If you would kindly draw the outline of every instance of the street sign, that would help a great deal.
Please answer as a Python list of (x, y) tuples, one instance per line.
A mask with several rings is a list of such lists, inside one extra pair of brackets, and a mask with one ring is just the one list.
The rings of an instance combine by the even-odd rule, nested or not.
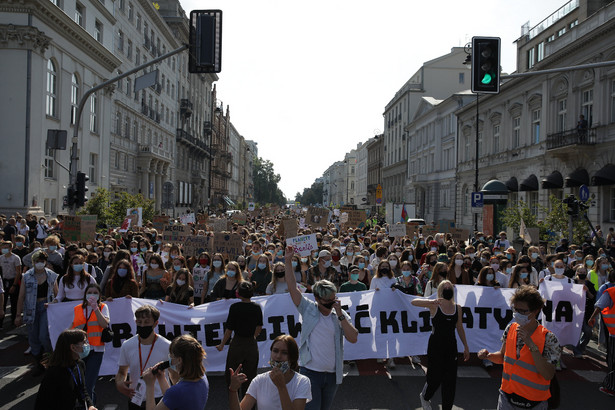
[(585, 185), (581, 185), (579, 190), (579, 194), (580, 200), (584, 202), (588, 200), (590, 195), (589, 190), (589, 188)]
[(376, 203), (377, 205), (381, 205), (382, 203), (382, 187), (379, 183), (376, 189)]
[(481, 213), (484, 203), (484, 197), (482, 192), (472, 192), (471, 201), (472, 212), (477, 213)]

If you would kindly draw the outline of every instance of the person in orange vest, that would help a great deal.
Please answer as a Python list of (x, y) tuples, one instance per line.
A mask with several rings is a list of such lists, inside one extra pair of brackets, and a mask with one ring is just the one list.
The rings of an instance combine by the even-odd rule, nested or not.
[(511, 305), (514, 311), (513, 320), (506, 328), (502, 337), (502, 346), (500, 351), (491, 353), (484, 349), (478, 351), (478, 357), (499, 364), (503, 364), (502, 383), (500, 389), (497, 410), (505, 410), (523, 408), (531, 408), (535, 410), (548, 410), (548, 400), (551, 396), (550, 389), (550, 381), (554, 378), (556, 363), (560, 360), (561, 352), (557, 336), (538, 323), (537, 318), (545, 303), (537, 289), (529, 285), (523, 285), (517, 289), (511, 299)]
[[(607, 374), (603, 381), (599, 390), (604, 393), (610, 396), (615, 396), (615, 287), (610, 287), (605, 289), (601, 296), (595, 304), (594, 312), (588, 321), (588, 326), (593, 327), (598, 313), (602, 313), (603, 321), (608, 332), (607, 343), (607, 351), (606, 360), (608, 368)], [(615, 272), (609, 273), (609, 282), (615, 280)]]
[(89, 395), (93, 403), (96, 403), (95, 388), (105, 349), (105, 344), (101, 340), (103, 329), (107, 328), (109, 321), (109, 311), (107, 305), (101, 303), (101, 288), (96, 284), (91, 284), (86, 287), (82, 303), (74, 307), (74, 316), (71, 328), (75, 328), (83, 330), (87, 333), (87, 341), (90, 347), (90, 352), (83, 360), (86, 366), (85, 376), (86, 388)]

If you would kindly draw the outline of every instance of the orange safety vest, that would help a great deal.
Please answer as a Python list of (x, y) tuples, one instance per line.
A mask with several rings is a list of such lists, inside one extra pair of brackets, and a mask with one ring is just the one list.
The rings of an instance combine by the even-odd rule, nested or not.
[(605, 290), (608, 292), (611, 299), (612, 303), (611, 307), (607, 307), (601, 310), (603, 320), (608, 331), (610, 335), (615, 336), (615, 287), (611, 287)]
[[(510, 327), (507, 336), (503, 364), (503, 368), (501, 389), (506, 393), (510, 394), (514, 393), (528, 400), (535, 401), (545, 401), (551, 396), (550, 391), (550, 381), (545, 379), (538, 371), (529, 348), (525, 345), (521, 348), (519, 360), (516, 357), (516, 348), (518, 323), (513, 323)], [(541, 325), (539, 325), (531, 337), (542, 355), (548, 330)]]
[[(105, 346), (101, 339), (103, 329), (104, 328), (98, 325), (98, 319), (93, 311), (87, 321), (87, 333), (88, 341), (91, 346)], [(83, 329), (85, 328), (86, 320), (83, 309), (82, 304), (78, 304), (74, 309), (74, 317), (73, 322), (71, 328)], [(105, 305), (101, 303), (100, 310), (102, 311)]]

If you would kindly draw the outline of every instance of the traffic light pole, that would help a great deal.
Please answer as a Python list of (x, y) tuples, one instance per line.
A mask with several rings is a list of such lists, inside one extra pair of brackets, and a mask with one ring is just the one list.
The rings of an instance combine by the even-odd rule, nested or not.
[[(74, 188), (77, 182), (77, 171), (79, 158), (78, 153), (79, 129), (82, 112), (89, 97), (96, 92), (143, 69), (164, 60), (189, 48), (189, 44), (185, 44), (180, 47), (156, 58), (144, 64), (138, 66), (118, 76), (112, 78), (86, 91), (85, 91), (78, 104), (75, 119), (74, 130), (72, 139), (69, 186)], [(74, 215), (76, 211), (76, 206), (72, 205), (69, 209), (69, 214)]]

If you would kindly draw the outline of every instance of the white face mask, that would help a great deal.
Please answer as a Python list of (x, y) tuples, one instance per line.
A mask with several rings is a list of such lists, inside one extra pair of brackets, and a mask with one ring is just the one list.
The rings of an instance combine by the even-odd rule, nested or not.
[(159, 265), (159, 264), (154, 263), (150, 263), (150, 267), (153, 269), (158, 269)]
[(39, 270), (43, 269), (44, 267), (45, 269), (45, 262), (39, 262), (35, 263), (35, 268)]
[(389, 265), (392, 267), (390, 268), (395, 268), (397, 265), (397, 260), (392, 259), (394, 260), (389, 260)]
[(184, 280), (177, 279), (176, 282), (178, 286), (182, 286), (185, 285), (186, 281)]
[(463, 260), (460, 259), (456, 259), (455, 261), (455, 265), (459, 266), (463, 265)]
[(554, 270), (556, 275), (563, 275), (565, 271), (565, 268), (561, 268), (555, 267)]

